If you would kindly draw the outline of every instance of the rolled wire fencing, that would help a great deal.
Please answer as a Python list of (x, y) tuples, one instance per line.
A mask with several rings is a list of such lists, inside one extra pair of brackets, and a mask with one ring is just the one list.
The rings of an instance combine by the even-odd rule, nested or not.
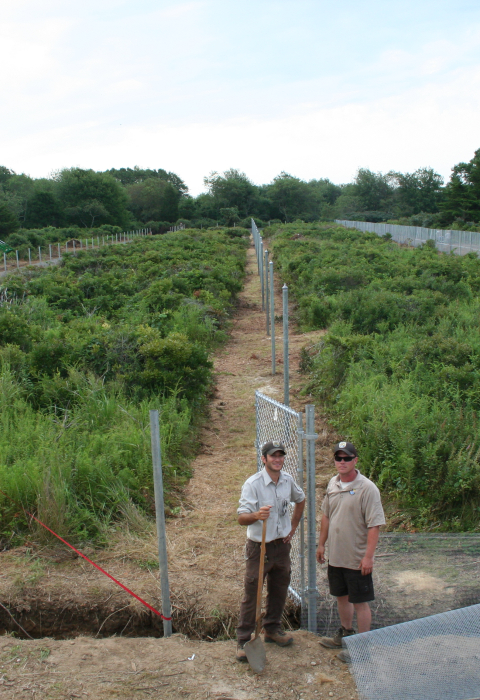
[(153, 234), (151, 229), (142, 229), (118, 234), (110, 234), (106, 236), (90, 238), (70, 239), (63, 243), (47, 244), (34, 249), (28, 248), (23, 260), (19, 251), (11, 248), (7, 243), (0, 241), (0, 252), (3, 256), (3, 271), (0, 269), (0, 274), (23, 267), (27, 265), (44, 265), (55, 264), (59, 262), (64, 254), (75, 254), (82, 250), (93, 250), (107, 245), (130, 242), (139, 237)]
[(478, 700), (480, 696), (480, 604), (442, 613), (424, 618), (348, 637), (343, 640), (351, 659), (351, 669), (362, 700), (457, 700)]
[[(304, 456), (306, 456), (307, 485), (312, 483), (312, 473), (314, 483), (315, 461), (311, 459), (314, 448), (314, 443), (317, 436), (304, 430), (303, 415), (257, 390), (255, 396), (257, 467), (258, 472), (264, 467), (261, 458), (261, 446), (268, 441), (280, 442), (285, 446), (286, 454), (283, 468), (307, 494), (307, 507), (292, 542), (291, 554), (292, 570), (289, 592), (290, 597), (301, 606), (302, 616), (302, 626), (308, 627), (310, 631), (316, 632), (316, 611), (317, 607), (315, 577), (315, 488), (306, 488), (304, 476)], [(309, 406), (308, 425), (314, 420), (313, 406)], [(289, 509), (292, 515), (294, 504), (290, 504)], [(313, 451), (309, 446), (313, 442)], [(313, 529), (313, 544), (311, 535)]]
[(423, 245), (428, 240), (433, 240), (438, 250), (442, 252), (452, 252), (459, 255), (464, 255), (470, 252), (480, 253), (480, 232), (453, 230), (430, 229), (430, 228), (367, 222), (343, 220), (335, 220), (335, 223), (340, 224), (348, 228), (353, 228), (365, 232), (371, 232), (381, 236), (390, 235), (394, 241), (416, 247)]

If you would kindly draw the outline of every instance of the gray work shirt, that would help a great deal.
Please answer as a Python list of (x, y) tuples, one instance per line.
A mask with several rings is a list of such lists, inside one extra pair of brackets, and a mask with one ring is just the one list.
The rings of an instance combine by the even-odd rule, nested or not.
[[(237, 514), (257, 512), (263, 506), (271, 505), (272, 507), (267, 521), (266, 542), (286, 537), (292, 528), (288, 508), (289, 503), (299, 503), (305, 500), (305, 494), (288, 473), (280, 471), (277, 484), (273, 481), (266, 470), (262, 469), (248, 479), (243, 485)], [(247, 527), (247, 538), (257, 542), (261, 542), (262, 536), (262, 521), (257, 521)]]

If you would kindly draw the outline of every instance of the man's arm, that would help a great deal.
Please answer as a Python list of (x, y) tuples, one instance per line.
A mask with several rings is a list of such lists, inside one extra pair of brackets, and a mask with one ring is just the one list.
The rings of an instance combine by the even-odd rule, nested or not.
[(305, 505), (305, 499), (300, 502), (295, 504), (292, 516), (291, 523), (291, 529), (289, 533), (283, 540), (284, 543), (289, 543), (292, 539), (294, 535), (299, 523), (303, 513)]
[(380, 526), (369, 527), (367, 534), (367, 546), (365, 554), (360, 565), (362, 575), (367, 575), (373, 572), (374, 555), (377, 544), (378, 543)]
[(273, 506), (270, 505), (266, 506), (262, 506), (258, 511), (246, 513), (240, 513), (238, 516), (238, 521), (240, 525), (248, 526), (259, 520), (267, 520), (269, 516), (271, 507)]
[(329, 526), (329, 518), (325, 515), (323, 515), (322, 518), (320, 531), (319, 542), (317, 549), (316, 556), (318, 562), (322, 564), (325, 563), (325, 544), (328, 538)]

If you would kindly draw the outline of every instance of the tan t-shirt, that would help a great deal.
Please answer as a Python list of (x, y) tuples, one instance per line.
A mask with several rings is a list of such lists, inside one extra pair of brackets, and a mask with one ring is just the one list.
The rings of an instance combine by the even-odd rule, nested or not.
[(359, 569), (361, 562), (366, 550), (368, 528), (386, 524), (379, 491), (375, 484), (360, 473), (357, 468), (357, 476), (354, 481), (350, 482), (349, 487), (342, 489), (339, 475), (334, 476), (328, 484), (326, 494), (322, 504), (322, 511), (329, 519), (328, 550), (328, 561), (331, 566)]

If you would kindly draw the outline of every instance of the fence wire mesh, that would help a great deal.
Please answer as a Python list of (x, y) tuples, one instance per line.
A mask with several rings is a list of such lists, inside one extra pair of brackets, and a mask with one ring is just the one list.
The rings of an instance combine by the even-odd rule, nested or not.
[[(299, 414), (289, 407), (256, 390), (255, 395), (256, 417), (256, 433), (257, 469), (260, 470), (264, 467), (261, 459), (261, 446), (270, 440), (281, 442), (285, 445), (286, 453), (283, 470), (290, 474), (299, 485), (304, 489), (303, 468), (302, 437), (299, 433)], [(300, 526), (297, 531), (292, 541), (291, 557), (292, 571), (289, 594), (298, 603), (302, 603), (305, 587), (305, 564), (304, 527)], [(290, 514), (294, 508), (290, 506)]]
[[(476, 604), (480, 601), (480, 533), (434, 533), (382, 533), (376, 550), (374, 571), (375, 599), (371, 604), (372, 612), (372, 630)], [(317, 611), (318, 629), (321, 634), (331, 635), (340, 625), (335, 598), (329, 594), (326, 566), (317, 568), (317, 583), (319, 591)]]
[(448, 700), (470, 700), (480, 698), (480, 604), (345, 638), (344, 642), (351, 657), (351, 668), (362, 700)]
[(470, 252), (480, 253), (480, 232), (433, 229), (428, 228), (380, 223), (340, 220), (334, 222), (344, 226), (366, 232), (372, 232), (382, 236), (390, 234), (394, 241), (417, 247), (423, 244), (428, 240), (434, 240), (437, 249), (443, 252), (453, 252), (460, 255), (464, 255)]

